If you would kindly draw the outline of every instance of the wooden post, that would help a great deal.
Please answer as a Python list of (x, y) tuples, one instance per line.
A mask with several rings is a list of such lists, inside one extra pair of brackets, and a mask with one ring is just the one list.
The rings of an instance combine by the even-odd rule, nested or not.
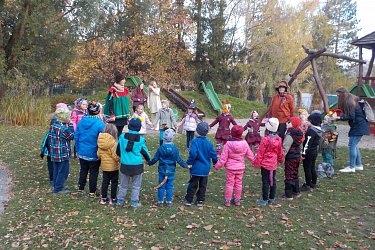
[(369, 63), (368, 69), (366, 75), (366, 77), (370, 77), (371, 75), (372, 70), (375, 57), (375, 48), (372, 48), (372, 55), (371, 59)]
[[(359, 63), (359, 73), (358, 78), (357, 91), (356, 95), (359, 97), (361, 93), (361, 89), (363, 74), (363, 63)], [(359, 59), (362, 60), (362, 45), (360, 45), (359, 48)]]
[(329, 106), (327, 97), (325, 91), (323, 87), (318, 73), (317, 66), (315, 58), (314, 57), (311, 61), (311, 63), (313, 71), (313, 75), (315, 80), (320, 94), (323, 101), (324, 109), (325, 113), (328, 113), (329, 111)]

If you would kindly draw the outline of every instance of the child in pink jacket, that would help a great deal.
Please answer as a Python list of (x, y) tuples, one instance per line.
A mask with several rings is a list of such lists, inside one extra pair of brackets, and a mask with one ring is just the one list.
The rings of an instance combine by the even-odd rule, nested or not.
[(277, 133), (279, 124), (279, 120), (276, 118), (271, 118), (265, 123), (266, 131), (266, 136), (262, 138), (259, 148), (256, 153), (256, 158), (254, 162), (254, 167), (261, 167), (262, 185), (262, 199), (257, 200), (256, 203), (258, 205), (264, 206), (268, 204), (275, 204), (276, 184), (276, 171), (278, 163), (284, 163), (284, 155), (282, 147), (282, 140)]
[(74, 103), (75, 104), (75, 108), (72, 111), (70, 120), (73, 125), (74, 131), (76, 131), (77, 126), (78, 122), (82, 119), (83, 116), (87, 115), (87, 112), (88, 104), (87, 100), (82, 98), (78, 98)]
[[(242, 192), (242, 180), (245, 168), (244, 156), (252, 163), (254, 162), (254, 156), (247, 142), (241, 138), (244, 130), (242, 126), (238, 125), (234, 125), (231, 130), (231, 134), (232, 138), (225, 144), (219, 160), (214, 167), (218, 170), (225, 165), (226, 171), (226, 188), (224, 205), (228, 207), (230, 206), (231, 202), (238, 206), (240, 205), (241, 196)], [(234, 199), (232, 199), (233, 189), (235, 190), (234, 195)]]

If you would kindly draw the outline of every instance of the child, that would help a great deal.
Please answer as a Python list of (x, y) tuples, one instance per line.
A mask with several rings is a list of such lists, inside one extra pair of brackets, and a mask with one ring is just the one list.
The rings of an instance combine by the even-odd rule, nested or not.
[(305, 182), (301, 188), (302, 192), (310, 191), (312, 187), (313, 188), (317, 188), (317, 175), (315, 167), (315, 163), (318, 153), (318, 147), (321, 143), (323, 133), (321, 129), (321, 125), (322, 121), (321, 114), (317, 113), (313, 113), (308, 117), (308, 121), (311, 123), (311, 127), (307, 131), (305, 135), (305, 140), (303, 143), (303, 149), (302, 154), (303, 166), (305, 174)]
[(236, 121), (234, 119), (229, 112), (230, 112), (231, 106), (228, 102), (228, 100), (227, 100), (225, 105), (223, 101), (222, 111), (222, 115), (221, 113), (209, 126), (210, 129), (218, 123), (219, 123), (219, 126), (215, 135), (216, 143), (216, 151), (218, 155), (220, 155), (222, 147), (230, 137), (230, 124), (237, 125)]
[(175, 133), (173, 129), (167, 129), (164, 133), (164, 141), (163, 145), (159, 147), (157, 151), (152, 160), (148, 163), (150, 166), (154, 164), (159, 160), (159, 165), (158, 169), (159, 177), (158, 201), (158, 206), (163, 208), (164, 202), (164, 197), (166, 192), (166, 206), (171, 208), (172, 204), (172, 199), (174, 187), (174, 182), (176, 167), (176, 161), (182, 168), (188, 168), (187, 164), (183, 161), (181, 157), (178, 149), (173, 143)]
[(261, 123), (258, 118), (259, 116), (259, 114), (255, 110), (251, 112), (251, 113), (249, 121), (245, 124), (244, 129), (245, 131), (247, 128), (248, 132), (245, 137), (245, 139), (251, 149), (256, 150), (259, 146), (261, 140), (260, 131), (260, 126), (264, 126), (264, 123)]
[(97, 155), (98, 147), (98, 136), (103, 130), (105, 126), (103, 122), (98, 115), (100, 112), (100, 108), (99, 104), (94, 101), (89, 103), (88, 107), (88, 111), (89, 115), (83, 117), (81, 121), (78, 123), (77, 128), (75, 134), (75, 145), (80, 164), (79, 180), (78, 184), (79, 188), (79, 193), (83, 194), (84, 189), (87, 181), (87, 177), (89, 173), (89, 198), (95, 198), (98, 196), (97, 191), (97, 182), (99, 171), (100, 164), (100, 160)]
[(310, 124), (307, 119), (309, 115), (306, 109), (301, 108), (301, 109), (298, 110), (300, 121), (301, 119), (301, 123), (299, 127), (301, 131), (302, 131), (304, 135), (306, 134), (308, 127), (309, 129)]
[(196, 202), (196, 206), (202, 206), (204, 205), (206, 189), (211, 165), (210, 161), (212, 160), (213, 164), (216, 164), (217, 160), (217, 155), (213, 146), (211, 142), (206, 138), (209, 128), (208, 124), (206, 122), (202, 122), (197, 125), (196, 131), (198, 135), (198, 137), (192, 140), (188, 158), (186, 163), (189, 165), (190, 171), (191, 176), (188, 184), (187, 191), (185, 198), (183, 202), (185, 206), (191, 206), (195, 193), (197, 197)]
[[(102, 133), (99, 134), (98, 139), (98, 148), (97, 155), (101, 162), (100, 165), (103, 172), (103, 178), (102, 183), (100, 204), (105, 204), (109, 203), (111, 205), (116, 203), (117, 192), (118, 184), (118, 180), (119, 172), (118, 174), (119, 166), (119, 158), (116, 152), (118, 133), (116, 126), (111, 123), (107, 123)], [(111, 182), (111, 198), (108, 200), (107, 195), (108, 187)]]
[(65, 183), (69, 174), (69, 163), (71, 151), (70, 150), (70, 142), (74, 137), (74, 132), (73, 125), (69, 123), (70, 113), (67, 109), (60, 108), (55, 111), (56, 119), (51, 126), (50, 130), (49, 139), (49, 151), (53, 168), (53, 194), (68, 194), (71, 192), (65, 188)]
[(146, 125), (149, 125), (152, 129), (153, 127), (153, 125), (148, 116), (144, 110), (144, 106), (140, 104), (140, 105), (137, 106), (135, 112), (134, 112), (132, 117), (135, 118), (137, 118), (141, 120), (142, 124), (141, 131), (140, 129), (139, 134), (144, 136), (147, 132), (147, 128)]
[(322, 127), (323, 135), (322, 154), (323, 162), (322, 167), (323, 172), (321, 173), (322, 177), (332, 177), (334, 173), (334, 161), (338, 136), (337, 127), (334, 121), (334, 116), (339, 116), (342, 110), (330, 110), (324, 118)]
[(282, 148), (282, 139), (278, 135), (278, 130), (279, 122), (277, 118), (270, 118), (265, 125), (266, 129), (266, 136), (262, 138), (260, 145), (256, 153), (256, 157), (254, 163), (254, 167), (261, 167), (262, 185), (262, 199), (257, 200), (256, 203), (258, 205), (264, 206), (268, 204), (275, 204), (276, 184), (276, 170), (278, 163), (284, 163), (284, 154)]
[(197, 114), (197, 108), (195, 104), (193, 99), (190, 104), (187, 112), (184, 117), (178, 125), (179, 126), (181, 126), (183, 123), (183, 128), (186, 132), (186, 136), (187, 140), (186, 142), (187, 152), (190, 147), (191, 142), (194, 138), (195, 131), (198, 123), (200, 122), (199, 118)]
[(163, 144), (163, 135), (165, 130), (169, 128), (174, 128), (174, 130), (177, 126), (173, 111), (169, 106), (169, 101), (167, 100), (163, 100), (161, 102), (162, 104), (162, 108), (157, 112), (156, 117), (153, 123), (154, 128), (156, 125), (159, 120), (160, 136), (159, 138), (160, 146)]
[[(231, 130), (231, 134), (232, 138), (224, 145), (222, 153), (219, 160), (214, 167), (218, 170), (225, 165), (226, 171), (226, 188), (224, 205), (229, 208), (231, 202), (238, 207), (240, 204), (241, 197), (242, 191), (242, 180), (245, 168), (244, 156), (252, 163), (254, 162), (254, 156), (247, 142), (242, 139), (242, 134), (244, 130), (243, 126), (238, 125), (234, 125)], [(235, 188), (234, 199), (232, 199), (233, 190)]]
[(77, 125), (84, 115), (88, 115), (87, 114), (88, 103), (87, 100), (82, 98), (79, 98), (74, 102), (75, 106), (73, 110), (72, 109), (71, 117), (70, 119), (73, 125), (74, 129), (74, 131), (76, 131)]
[(120, 184), (119, 191), (117, 199), (117, 207), (123, 207), (125, 203), (125, 198), (129, 185), (131, 178), (132, 180), (131, 203), (132, 208), (138, 208), (142, 206), (139, 202), (139, 197), (142, 179), (142, 174), (144, 170), (142, 156), (148, 163), (150, 160), (150, 155), (145, 142), (145, 138), (140, 136), (139, 133), (142, 125), (141, 120), (136, 118), (132, 118), (129, 123), (128, 127), (129, 131), (125, 134), (121, 134), (119, 138), (119, 142), (116, 151), (117, 155), (120, 156), (121, 161), (120, 170)]
[(286, 124), (287, 128), (286, 134), (284, 138), (283, 145), (283, 150), (285, 157), (285, 181), (284, 179), (285, 187), (285, 194), (283, 195), (283, 199), (288, 200), (293, 200), (293, 197), (300, 198), (299, 180), (299, 176), (298, 171), (300, 163), (301, 153), (301, 147), (304, 140), (304, 136), (302, 131), (300, 129), (301, 120), (297, 117), (291, 117)]

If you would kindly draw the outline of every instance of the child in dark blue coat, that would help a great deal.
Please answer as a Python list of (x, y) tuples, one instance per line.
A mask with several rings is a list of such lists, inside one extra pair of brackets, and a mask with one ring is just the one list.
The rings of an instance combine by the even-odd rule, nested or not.
[(176, 167), (176, 161), (182, 168), (187, 168), (188, 166), (182, 159), (179, 152), (178, 148), (172, 143), (176, 132), (172, 129), (165, 130), (163, 139), (164, 141), (163, 145), (159, 147), (154, 157), (149, 163), (149, 165), (152, 165), (159, 161), (158, 174), (159, 172), (159, 185), (155, 188), (158, 188), (158, 206), (162, 207), (164, 203), (164, 195), (166, 192), (166, 203), (167, 207), (172, 207), (172, 199), (174, 187), (174, 182)]
[(189, 206), (192, 204), (193, 199), (196, 193), (197, 198), (196, 201), (197, 206), (202, 206), (204, 205), (206, 189), (211, 165), (211, 159), (214, 165), (217, 161), (217, 155), (215, 150), (211, 142), (206, 138), (209, 128), (208, 124), (206, 122), (202, 122), (197, 125), (196, 131), (198, 135), (198, 137), (192, 140), (187, 163), (189, 165), (191, 177), (189, 181), (186, 195), (184, 201), (184, 205)]

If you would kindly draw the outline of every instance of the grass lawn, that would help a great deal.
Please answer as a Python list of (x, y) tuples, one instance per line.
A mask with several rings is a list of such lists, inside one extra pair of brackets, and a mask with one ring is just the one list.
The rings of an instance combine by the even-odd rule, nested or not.
[[(87, 198), (78, 199), (75, 195), (63, 196), (53, 196), (48, 185), (46, 161), (38, 159), (39, 147), (45, 131), (41, 128), (17, 128), (6, 126), (0, 126), (0, 160), (9, 165), (13, 175), (13, 196), (0, 223), (1, 249), (20, 248), (24, 249), (48, 248), (53, 249), (70, 248), (81, 249), (85, 248), (162, 249), (220, 249), (236, 248), (240, 246), (244, 249), (277, 249), (313, 249), (336, 248), (368, 249), (373, 246), (375, 237), (374, 228), (375, 223), (374, 192), (375, 167), (372, 161), (374, 151), (362, 150), (365, 170), (354, 174), (336, 174), (333, 179), (320, 180), (321, 188), (309, 193), (304, 193), (300, 199), (287, 202), (279, 199), (276, 206), (256, 207), (255, 202), (261, 195), (261, 182), (260, 171), (253, 169), (249, 164), (244, 177), (244, 191), (241, 206), (225, 208), (223, 204), (223, 194), (225, 186), (225, 171), (212, 171), (209, 180), (206, 204), (203, 208), (193, 207), (183, 207), (180, 203), (185, 193), (186, 184), (189, 178), (188, 171), (178, 167), (175, 183), (175, 205), (171, 208), (156, 208), (156, 192), (152, 189), (157, 183), (157, 166), (146, 167), (141, 194), (142, 208), (135, 211), (129, 208), (116, 209), (112, 207), (99, 204)], [(75, 192), (79, 168), (78, 162), (72, 159), (70, 174), (67, 185), (71, 190)], [(346, 166), (347, 152), (346, 148), (339, 148), (336, 166)], [(281, 167), (278, 169), (277, 198), (283, 194), (283, 171)], [(147, 142), (152, 155), (157, 150), (158, 136), (147, 137)], [(180, 135), (175, 141), (181, 152), (184, 152), (185, 138)], [(100, 178), (98, 186), (102, 183)]]

